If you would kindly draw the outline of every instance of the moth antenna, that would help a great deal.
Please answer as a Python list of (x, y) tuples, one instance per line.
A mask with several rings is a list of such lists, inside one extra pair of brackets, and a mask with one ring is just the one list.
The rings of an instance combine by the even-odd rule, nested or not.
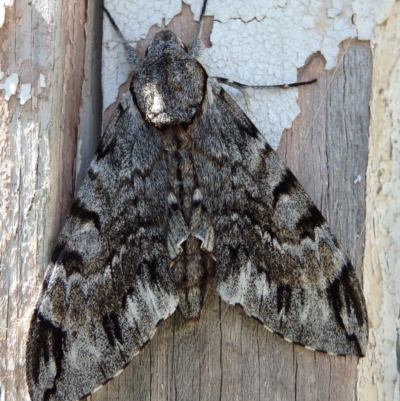
[(220, 83), (233, 87), (242, 91), (243, 90), (251, 88), (252, 89), (263, 89), (272, 88), (289, 89), (287, 88), (302, 86), (312, 84), (318, 81), (315, 79), (308, 81), (298, 82), (286, 84), (270, 85), (247, 85), (221, 77), (215, 77), (216, 80)]
[(203, 25), (203, 18), (206, 10), (207, 0), (204, 0), (200, 16), (199, 24), (195, 39), (193, 41), (190, 47), (189, 53), (195, 58), (199, 58), (203, 49), (205, 48), (204, 44), (201, 40)]
[(100, 6), (107, 16), (110, 22), (122, 44), (124, 47), (126, 58), (130, 65), (131, 64), (136, 70), (139, 66), (140, 68), (141, 63), (140, 59), (136, 51), (133, 47), (129, 45), (126, 39), (125, 39), (118, 26), (107, 9), (103, 6), (102, 5)]

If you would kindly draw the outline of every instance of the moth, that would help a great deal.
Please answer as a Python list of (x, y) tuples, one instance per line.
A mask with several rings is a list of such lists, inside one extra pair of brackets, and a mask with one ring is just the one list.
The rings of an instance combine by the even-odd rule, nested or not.
[[(158, 324), (179, 309), (185, 319), (199, 319), (208, 278), (215, 274), (218, 293), (226, 303), (242, 305), (247, 314), (287, 340), (315, 350), (340, 355), (364, 356), (368, 337), (368, 320), (362, 290), (349, 259), (341, 249), (322, 215), (291, 172), (278, 157), (246, 115), (221, 86), (220, 82), (240, 86), (229, 81), (209, 76), (197, 59), (201, 50), (200, 31), (189, 50), (173, 32), (165, 30), (156, 34), (142, 62), (132, 48), (125, 46), (134, 70), (130, 89), (123, 97), (107, 128), (58, 239), (46, 273), (41, 294), (32, 318), (27, 344), (26, 369), (30, 395), (33, 401), (74, 400), (83, 397), (118, 374), (152, 337)], [(118, 35), (122, 36), (109, 14)]]

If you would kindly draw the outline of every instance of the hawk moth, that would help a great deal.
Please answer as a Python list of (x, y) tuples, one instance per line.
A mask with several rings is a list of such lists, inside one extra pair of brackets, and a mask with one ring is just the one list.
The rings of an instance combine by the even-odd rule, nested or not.
[(220, 85), (221, 79), (210, 77), (198, 60), (199, 34), (189, 51), (171, 31), (162, 31), (155, 36), (142, 62), (130, 48), (128, 53), (135, 69), (129, 92), (124, 95), (108, 126), (58, 239), (44, 280), (42, 293), (32, 318), (27, 347), (27, 376), (32, 400), (71, 400), (83, 397), (113, 377), (126, 366), (153, 335), (158, 323), (169, 316), (178, 308), (186, 319), (199, 318), (208, 277), (216, 273), (217, 291), (225, 302), (242, 305), (245, 311), (269, 329), (291, 341), (319, 351), (362, 356), (365, 352), (368, 330), (366, 308), (361, 289), (350, 262), (339, 246), (321, 214), (297, 181), (247, 117)]

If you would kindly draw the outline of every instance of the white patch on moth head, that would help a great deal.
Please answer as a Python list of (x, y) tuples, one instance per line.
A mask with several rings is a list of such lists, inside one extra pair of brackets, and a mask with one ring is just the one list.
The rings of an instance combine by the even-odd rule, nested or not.
[(150, 83), (148, 83), (148, 84), (144, 86), (144, 96), (153, 98), (153, 102), (150, 109), (151, 113), (156, 114), (158, 114), (164, 110), (164, 102), (163, 98), (154, 84)]

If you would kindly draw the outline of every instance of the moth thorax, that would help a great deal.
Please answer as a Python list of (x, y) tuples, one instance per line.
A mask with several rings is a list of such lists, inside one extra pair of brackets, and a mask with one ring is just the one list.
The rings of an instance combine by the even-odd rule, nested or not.
[(138, 69), (132, 82), (131, 87), (135, 95), (139, 109), (146, 120), (157, 128), (162, 129), (168, 126), (187, 124), (191, 123), (199, 110), (204, 97), (206, 78), (206, 74), (202, 66), (182, 49), (169, 49), (158, 53), (153, 53), (144, 60), (142, 67)]

